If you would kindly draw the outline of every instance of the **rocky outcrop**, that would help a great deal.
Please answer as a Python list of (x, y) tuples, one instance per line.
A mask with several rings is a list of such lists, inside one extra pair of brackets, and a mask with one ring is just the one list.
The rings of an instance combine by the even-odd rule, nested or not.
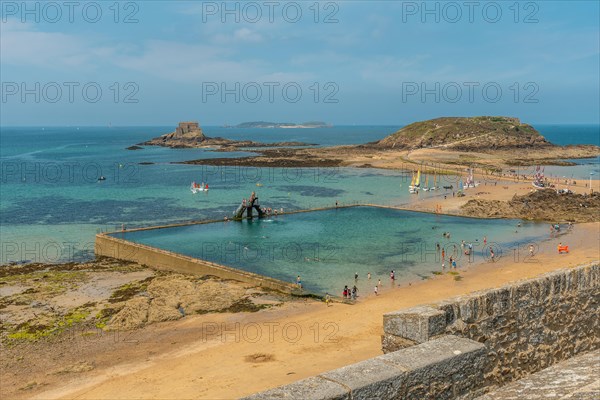
[(197, 147), (203, 145), (207, 139), (204, 135), (202, 130), (197, 122), (180, 122), (175, 131), (150, 140), (146, 142), (142, 143), (142, 145), (155, 145), (169, 147)]
[(106, 330), (127, 330), (136, 329), (151, 323), (176, 320), (188, 315), (226, 311), (237, 305), (240, 307), (245, 306), (246, 311), (261, 309), (252, 303), (251, 296), (244, 287), (233, 281), (224, 281), (213, 279), (204, 279), (200, 280), (191, 276), (174, 274), (153, 279), (145, 292), (114, 307), (119, 309), (106, 326)]
[(461, 214), (466, 216), (488, 218), (515, 218), (531, 220), (542, 220), (552, 222), (570, 221), (575, 222), (592, 222), (600, 220), (600, 194), (596, 192), (592, 195), (570, 194), (558, 194), (555, 190), (554, 189), (539, 190), (523, 196), (515, 196), (509, 201), (472, 199), (461, 207)]
[(149, 146), (159, 146), (175, 148), (186, 148), (215, 147), (222, 148), (223, 151), (235, 151), (241, 148), (262, 147), (281, 147), (304, 146), (313, 146), (313, 144), (298, 142), (288, 142), (264, 143), (247, 140), (241, 141), (232, 140), (218, 137), (212, 138), (205, 136), (198, 122), (180, 122), (175, 131), (139, 144)]
[(521, 123), (518, 118), (481, 116), (483, 117), (445, 117), (413, 123), (401, 129), (395, 133), (373, 144), (374, 146), (382, 148), (413, 149), (432, 147), (448, 148), (465, 151), (482, 151), (500, 149), (543, 147), (550, 147), (554, 146), (549, 142), (536, 130), (532, 126)]

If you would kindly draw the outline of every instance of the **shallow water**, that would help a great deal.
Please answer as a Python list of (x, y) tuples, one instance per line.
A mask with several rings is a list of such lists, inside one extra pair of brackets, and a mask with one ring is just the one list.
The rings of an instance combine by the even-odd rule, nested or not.
[[(432, 277), (432, 271), (441, 271), (441, 248), (446, 254), (446, 258), (453, 254), (458, 260), (458, 268), (488, 259), (490, 245), (494, 250), (496, 258), (515, 257), (520, 253), (525, 256), (529, 244), (539, 242), (548, 236), (547, 224), (525, 223), (517, 229), (517, 220), (487, 220), (463, 218), (371, 207), (352, 207), (271, 217), (266, 219), (239, 222), (235, 221), (113, 234), (124, 239), (272, 277), (287, 282), (295, 282), (297, 275), (301, 276), (303, 286), (309, 291), (321, 294), (328, 292), (339, 296), (344, 285), (355, 285), (354, 274), (358, 272), (359, 278), (356, 283), (361, 293), (371, 293), (379, 278), (383, 285), (390, 285), (389, 272), (395, 270), (397, 283)], [(462, 240), (473, 243), (474, 251), (471, 258), (464, 255), (460, 245)], [(443, 237), (443, 232), (450, 232), (450, 239)], [(366, 277), (370, 271), (372, 275), (371, 282)], [(483, 245), (484, 236), (487, 236), (487, 246)]]
[[(2, 239), (0, 262), (21, 261), (56, 262), (91, 257), (95, 233), (102, 231), (119, 230), (122, 224), (131, 227), (222, 217), (229, 214), (253, 191), (258, 191), (263, 205), (287, 211), (349, 203), (404, 204), (411, 200), (406, 188), (411, 178), (400, 172), (370, 169), (262, 168), (219, 167), (171, 164), (178, 161), (216, 157), (238, 157), (249, 153), (217, 153), (202, 149), (173, 149), (147, 146), (142, 150), (130, 151), (125, 148), (169, 131), (173, 127), (38, 127), (4, 128), (0, 130), (1, 195), (0, 200), (0, 232)], [(206, 135), (271, 142), (293, 140), (329, 145), (369, 142), (382, 138), (400, 128), (389, 126), (341, 126), (321, 129), (245, 129), (205, 127)], [(539, 130), (551, 141), (589, 143), (597, 142), (597, 126), (550, 126)], [(573, 167), (547, 167), (545, 173), (582, 179), (589, 179), (589, 173), (600, 165), (596, 158), (593, 164), (583, 164)], [(192, 194), (189, 189), (191, 181), (208, 182), (211, 188), (209, 193)], [(429, 193), (421, 192), (420, 197), (442, 196), (442, 190)], [(452, 184), (453, 178), (445, 177), (441, 185)], [(100, 176), (106, 177), (105, 181), (97, 181)]]

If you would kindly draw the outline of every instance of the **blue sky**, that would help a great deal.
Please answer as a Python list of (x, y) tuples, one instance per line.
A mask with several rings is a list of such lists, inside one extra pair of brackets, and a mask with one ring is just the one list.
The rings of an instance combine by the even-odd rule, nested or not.
[[(419, 2), (383, 1), (230, 2), (225, 6), (234, 12), (225, 14), (222, 2), (176, 1), (120, 2), (118, 16), (113, 1), (93, 3), (83, 11), (86, 1), (74, 8), (71, 22), (68, 6), (59, 1), (61, 16), (43, 3), (27, 3), (32, 13), (26, 14), (21, 2), (3, 2), (0, 41), (2, 125), (170, 125), (181, 120), (198, 120), (203, 125), (233, 124), (253, 120), (292, 121), (323, 120), (337, 125), (354, 124), (398, 125), (440, 116), (489, 115), (511, 115), (531, 123), (599, 123), (600, 95), (600, 7), (597, 1), (559, 1), (519, 2), (476, 2), (471, 10), (461, 2)], [(98, 9), (102, 15), (92, 24)], [(123, 23), (128, 15), (133, 23)], [(223, 98), (222, 89), (230, 90)]]

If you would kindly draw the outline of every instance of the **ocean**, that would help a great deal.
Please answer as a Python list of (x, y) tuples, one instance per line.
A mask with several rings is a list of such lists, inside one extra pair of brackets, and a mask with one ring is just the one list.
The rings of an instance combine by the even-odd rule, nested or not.
[[(332, 206), (337, 201), (341, 204), (368, 203), (395, 205), (408, 202), (407, 174), (397, 171), (349, 168), (249, 168), (182, 165), (171, 162), (214, 157), (238, 157), (249, 153), (217, 153), (202, 149), (177, 149), (147, 147), (142, 150), (125, 150), (130, 146), (173, 130), (172, 126), (148, 127), (3, 127), (0, 132), (1, 193), (0, 200), (0, 232), (1, 236), (0, 263), (16, 261), (53, 262), (88, 259), (93, 256), (94, 235), (98, 232), (120, 229), (122, 225), (136, 227), (203, 219), (220, 219), (231, 214), (243, 198), (247, 198), (253, 190), (259, 192), (263, 206), (287, 210)], [(203, 126), (206, 135), (268, 142), (283, 141), (300, 141), (322, 145), (353, 144), (375, 141), (397, 130), (401, 126), (341, 126), (312, 129), (241, 129)], [(558, 144), (581, 143), (600, 144), (599, 127), (590, 125), (541, 125), (536, 127), (551, 141)], [(547, 167), (546, 173), (582, 179), (588, 179), (591, 171), (599, 176), (599, 159), (581, 160), (573, 167)], [(209, 183), (211, 190), (207, 193), (192, 194), (188, 187), (192, 181)], [(441, 192), (432, 192), (423, 196), (441, 196)]]

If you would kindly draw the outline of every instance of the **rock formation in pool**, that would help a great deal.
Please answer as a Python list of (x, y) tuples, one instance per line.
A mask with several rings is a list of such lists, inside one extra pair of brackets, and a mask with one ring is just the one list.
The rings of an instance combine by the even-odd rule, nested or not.
[(481, 116), (479, 117), (443, 117), (425, 121), (416, 122), (404, 127), (391, 135), (373, 144), (377, 147), (403, 149), (432, 148), (436, 147), (462, 151), (482, 151), (498, 149), (531, 148), (554, 147), (536, 129), (529, 125), (521, 123), (518, 118), (506, 117)]
[(313, 144), (292, 141), (288, 142), (264, 143), (247, 140), (239, 141), (217, 137), (213, 138), (205, 136), (198, 122), (180, 122), (175, 131), (139, 144), (147, 146), (161, 146), (175, 148), (186, 148), (217, 147), (232, 150), (243, 148), (255, 147), (312, 146)]

